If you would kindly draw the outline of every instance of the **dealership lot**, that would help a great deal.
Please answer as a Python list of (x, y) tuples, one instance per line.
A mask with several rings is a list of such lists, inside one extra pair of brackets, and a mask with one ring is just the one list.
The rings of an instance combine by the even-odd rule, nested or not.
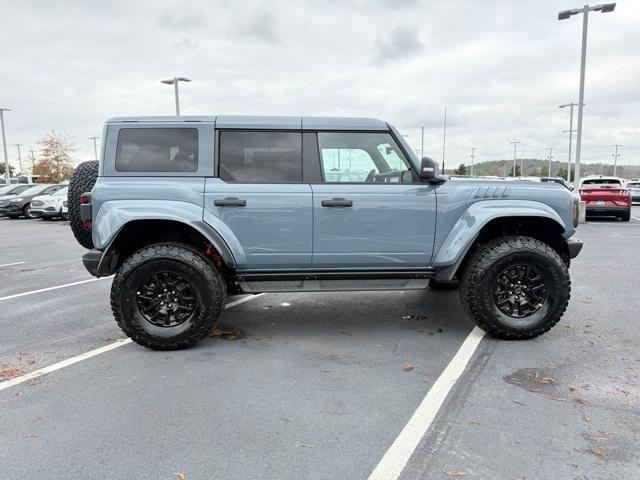
[[(461, 310), (456, 292), (412, 291), (320, 294), (277, 294), (232, 298), (223, 319), (219, 334), (186, 351), (153, 352), (130, 342), (50, 373), (0, 390), (0, 465), (6, 478), (210, 478), (366, 479), (381, 461), (431, 388), (439, 380), (473, 328)], [(572, 266), (573, 297), (563, 321), (548, 334), (528, 342), (482, 341), (401, 474), (404, 479), (463, 478), (638, 478), (640, 474), (640, 335), (636, 326), (640, 302), (634, 291), (639, 267), (640, 207), (634, 206), (630, 223), (595, 219), (580, 227), (577, 235), (586, 245)], [(0, 373), (0, 383), (123, 339), (109, 308), (110, 279), (92, 280), (80, 262), (83, 249), (74, 241), (66, 221), (0, 220)]]

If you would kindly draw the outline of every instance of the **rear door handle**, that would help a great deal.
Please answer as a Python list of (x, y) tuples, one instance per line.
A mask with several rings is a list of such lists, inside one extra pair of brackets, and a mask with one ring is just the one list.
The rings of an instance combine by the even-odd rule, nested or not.
[(344, 199), (342, 198), (334, 198), (330, 200), (322, 200), (321, 203), (322, 207), (352, 207), (353, 205), (353, 201)]
[(215, 206), (224, 207), (245, 207), (246, 205), (246, 200), (239, 199), (235, 198), (224, 198), (226, 199), (222, 199), (214, 200), (214, 204)]

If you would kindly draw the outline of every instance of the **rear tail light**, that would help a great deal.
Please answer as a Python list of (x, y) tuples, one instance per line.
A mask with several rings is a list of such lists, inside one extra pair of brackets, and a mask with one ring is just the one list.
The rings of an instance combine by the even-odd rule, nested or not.
[(80, 204), (89, 204), (91, 200), (90, 199), (90, 194), (86, 193), (80, 196)]
[(83, 220), (82, 223), (82, 227), (85, 229), (91, 229), (92, 225), (92, 224), (91, 220)]

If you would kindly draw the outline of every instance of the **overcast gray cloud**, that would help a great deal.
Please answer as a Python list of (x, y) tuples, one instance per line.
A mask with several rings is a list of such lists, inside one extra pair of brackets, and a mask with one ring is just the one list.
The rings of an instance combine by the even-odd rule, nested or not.
[[(468, 160), (470, 146), (478, 147), (479, 160), (510, 157), (512, 139), (522, 140), (525, 157), (544, 157), (546, 146), (556, 146), (556, 158), (566, 157), (568, 113), (556, 105), (577, 100), (581, 23), (578, 18), (557, 22), (557, 11), (579, 5), (575, 1), (456, 1), (438, 2), (410, 0), (280, 2), (276, 1), (61, 1), (0, 2), (0, 105), (14, 110), (6, 114), (8, 143), (36, 147), (36, 140), (50, 129), (67, 132), (79, 147), (78, 160), (92, 158), (91, 136), (100, 135), (104, 119), (118, 115), (153, 115), (173, 113), (173, 91), (158, 80), (180, 74), (194, 79), (180, 90), (183, 114), (347, 115), (380, 117), (399, 126), (414, 147), (419, 147), (421, 125), (426, 126), (426, 153), (438, 158), (442, 148), (442, 115), (445, 104), (448, 108), (447, 160), (453, 164)], [(609, 144), (623, 143), (621, 162), (640, 164), (640, 55), (640, 2), (622, 0), (614, 13), (592, 15), (590, 23), (583, 158), (587, 161), (611, 161)], [(10, 155), (13, 162), (17, 154), (11, 146)]]

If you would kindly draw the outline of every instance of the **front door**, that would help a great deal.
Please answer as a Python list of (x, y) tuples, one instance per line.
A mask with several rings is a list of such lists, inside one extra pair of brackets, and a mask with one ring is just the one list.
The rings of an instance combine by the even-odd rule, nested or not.
[(255, 131), (221, 130), (219, 134), (218, 163), (219, 177), (207, 179), (205, 190), (205, 218), (214, 228), (225, 229), (221, 233), (227, 240), (236, 260), (238, 270), (256, 270), (308, 268), (311, 264), (312, 246), (312, 195), (310, 186), (302, 182), (302, 159), (301, 148), (302, 136), (301, 132), (275, 131)]
[(314, 240), (312, 264), (314, 268), (369, 269), (399, 270), (413, 268), (426, 268), (433, 254), (436, 212), (436, 195), (432, 186), (420, 183), (409, 167), (408, 161), (391, 135), (385, 132), (368, 133), (360, 132), (319, 132), (318, 137), (323, 183), (313, 183)]

